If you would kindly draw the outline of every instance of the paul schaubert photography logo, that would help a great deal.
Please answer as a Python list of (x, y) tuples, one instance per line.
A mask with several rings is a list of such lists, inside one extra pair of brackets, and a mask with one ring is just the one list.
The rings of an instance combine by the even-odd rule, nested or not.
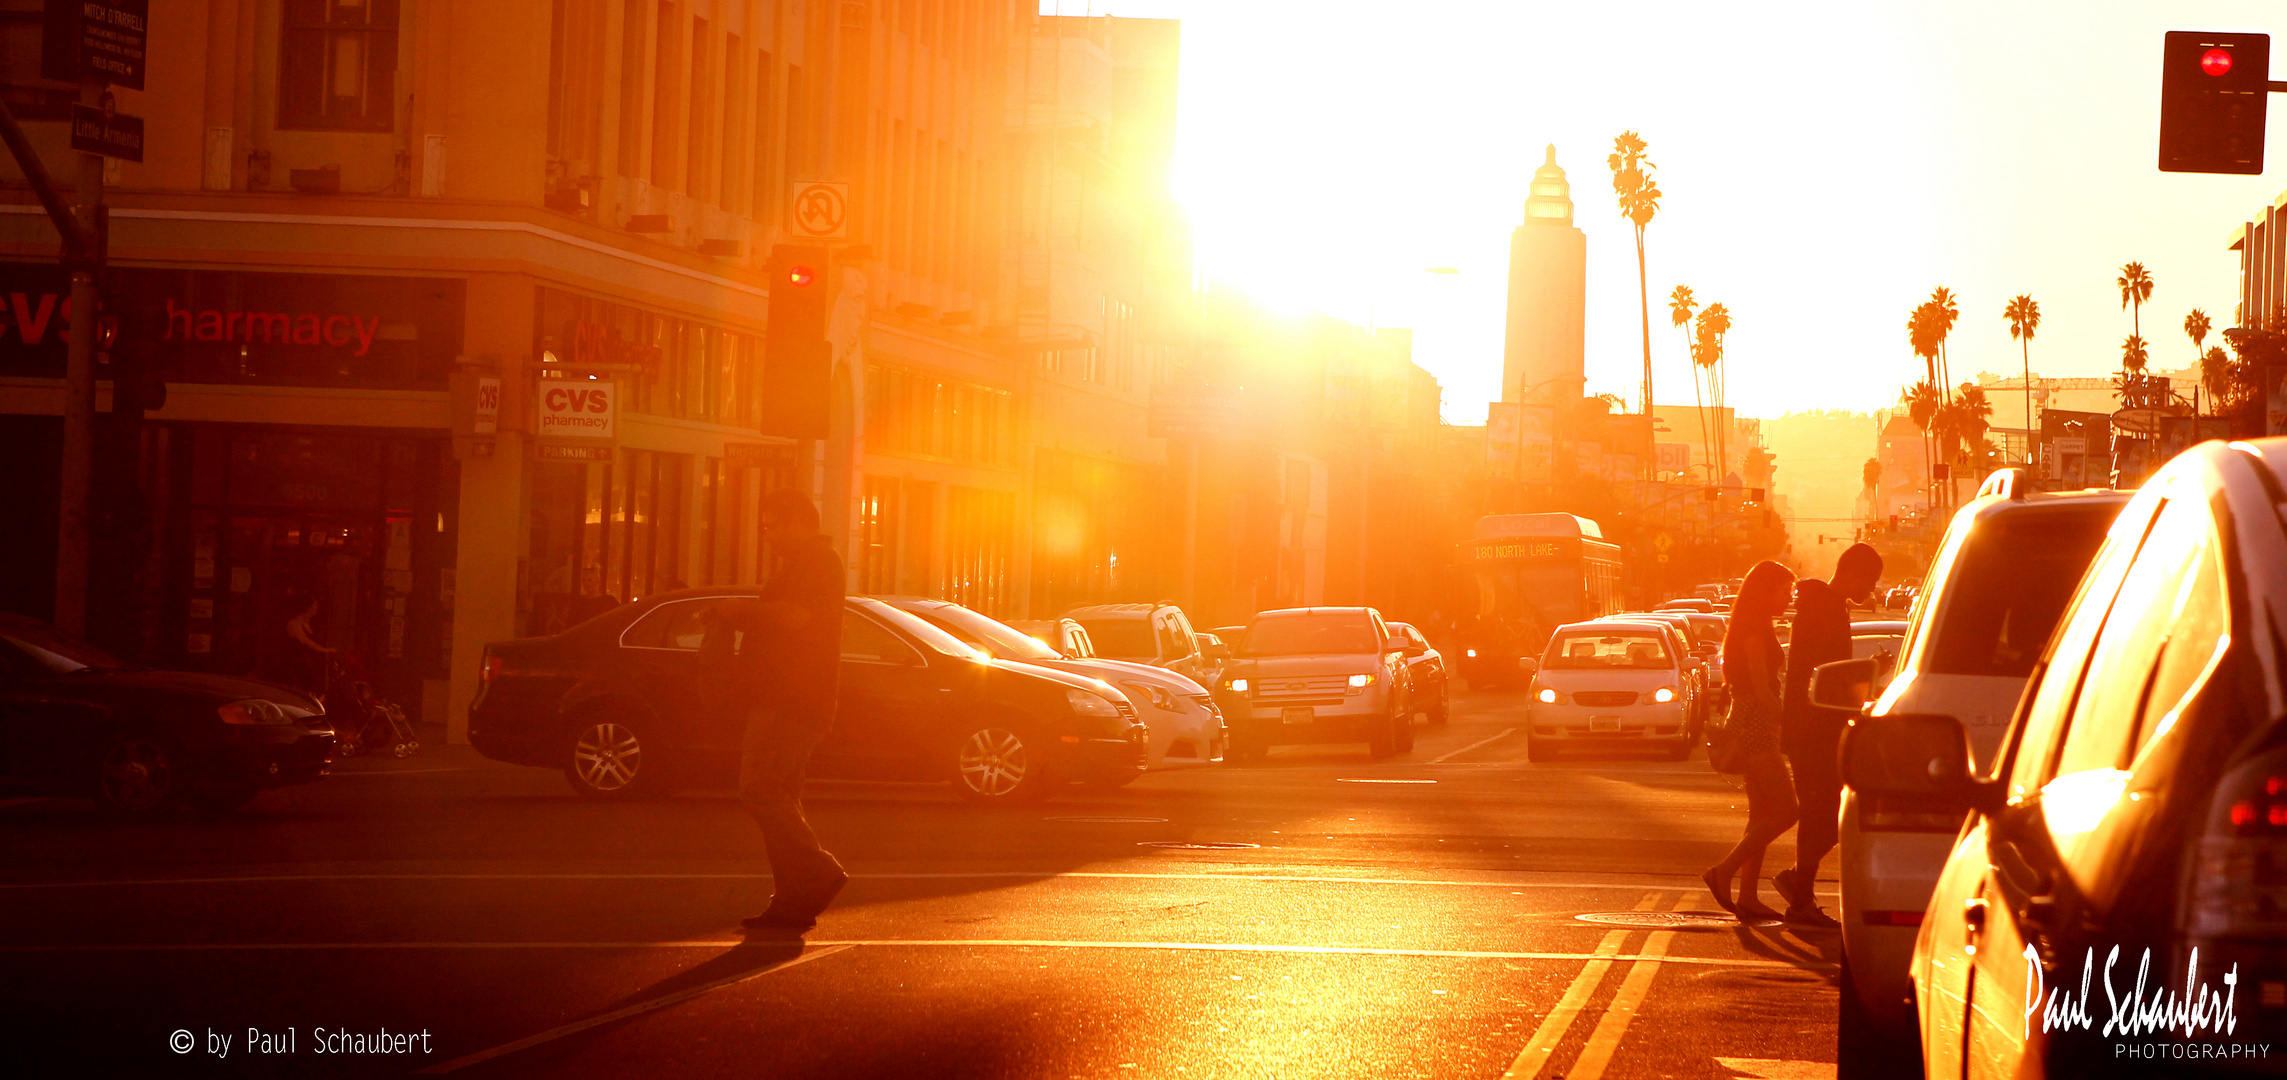
[[(2139, 1036), (2180, 1035), (2183, 1041), (2114, 1043), (2114, 1056), (2137, 1058), (2235, 1058), (2268, 1057), (2269, 1044), (2195, 1040), (2203, 1032), (2229, 1037), (2236, 1032), (2236, 990), (2240, 979), (2237, 962), (2221, 976), (2221, 991), (2200, 982), (2198, 949), (2192, 950), (2180, 994), (2172, 987), (2154, 987), (2146, 995), (2152, 949), (2144, 949), (2132, 985), (2116, 988), (2114, 976), (2122, 950), (2116, 945), (2109, 950), (2103, 969), (2102, 986), (2110, 1013), (2099, 1034), (2109, 1038), (2134, 1039)], [(2095, 974), (2093, 946), (2086, 952), (2077, 996), (2066, 986), (2046, 987), (2038, 951), (2029, 944), (2023, 952), (2027, 970), (2025, 1036), (2031, 1038), (2036, 1013), (2043, 1033), (2095, 1028), (2089, 1007), (2093, 1001), (2090, 984)]]

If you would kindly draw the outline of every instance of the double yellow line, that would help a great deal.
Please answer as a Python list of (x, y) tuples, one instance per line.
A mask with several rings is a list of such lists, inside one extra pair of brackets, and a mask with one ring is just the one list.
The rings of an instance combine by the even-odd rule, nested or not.
[[(1676, 932), (1671, 930), (1652, 930), (1610, 1003), (1605, 1007), (1571, 1068), (1565, 1074), (1567, 1080), (1600, 1080), (1648, 992)], [(1503, 1075), (1503, 1080), (1537, 1080), (1615, 962), (1631, 929), (1614, 929), (1604, 936), (1582, 969)], [(1667, 893), (1651, 892), (1634, 907), (1639, 911), (1659, 910)], [(1700, 894), (1688, 890), (1676, 900), (1671, 910), (1690, 910)]]

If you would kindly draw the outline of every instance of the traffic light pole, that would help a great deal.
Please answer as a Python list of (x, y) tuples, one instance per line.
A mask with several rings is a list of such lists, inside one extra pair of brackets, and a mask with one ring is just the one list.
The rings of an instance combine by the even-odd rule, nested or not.
[[(101, 258), (90, 243), (83, 258), (72, 267), (66, 377), (64, 390), (61, 482), (53, 623), (67, 634), (81, 635), (86, 632), (90, 543), (88, 523), (92, 499), (93, 439), (96, 388), (94, 351), (98, 324), (95, 258)], [(77, 152), (74, 214), (81, 238), (101, 243), (97, 221), (101, 208), (104, 158), (92, 153)], [(100, 108), (103, 88), (99, 80), (82, 79), (80, 94), (82, 104)]]

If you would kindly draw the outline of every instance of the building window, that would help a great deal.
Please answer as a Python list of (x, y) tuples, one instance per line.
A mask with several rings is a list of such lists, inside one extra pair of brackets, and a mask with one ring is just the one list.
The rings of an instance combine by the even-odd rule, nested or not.
[(873, 595), (897, 592), (897, 558), (900, 527), (901, 492), (899, 479), (892, 477), (868, 476), (864, 478), (859, 510), (859, 536), (860, 590)]
[(281, 128), (368, 131), (390, 131), (394, 126), (394, 83), (398, 46), (398, 0), (286, 0), (282, 36), (279, 95)]

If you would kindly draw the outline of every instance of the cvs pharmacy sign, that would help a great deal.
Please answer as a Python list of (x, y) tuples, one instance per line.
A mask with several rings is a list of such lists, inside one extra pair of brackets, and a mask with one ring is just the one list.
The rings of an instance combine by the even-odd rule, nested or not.
[(542, 379), (537, 394), (537, 434), (543, 437), (571, 437), (595, 439), (614, 438), (617, 399), (616, 384), (610, 382), (557, 380)]

